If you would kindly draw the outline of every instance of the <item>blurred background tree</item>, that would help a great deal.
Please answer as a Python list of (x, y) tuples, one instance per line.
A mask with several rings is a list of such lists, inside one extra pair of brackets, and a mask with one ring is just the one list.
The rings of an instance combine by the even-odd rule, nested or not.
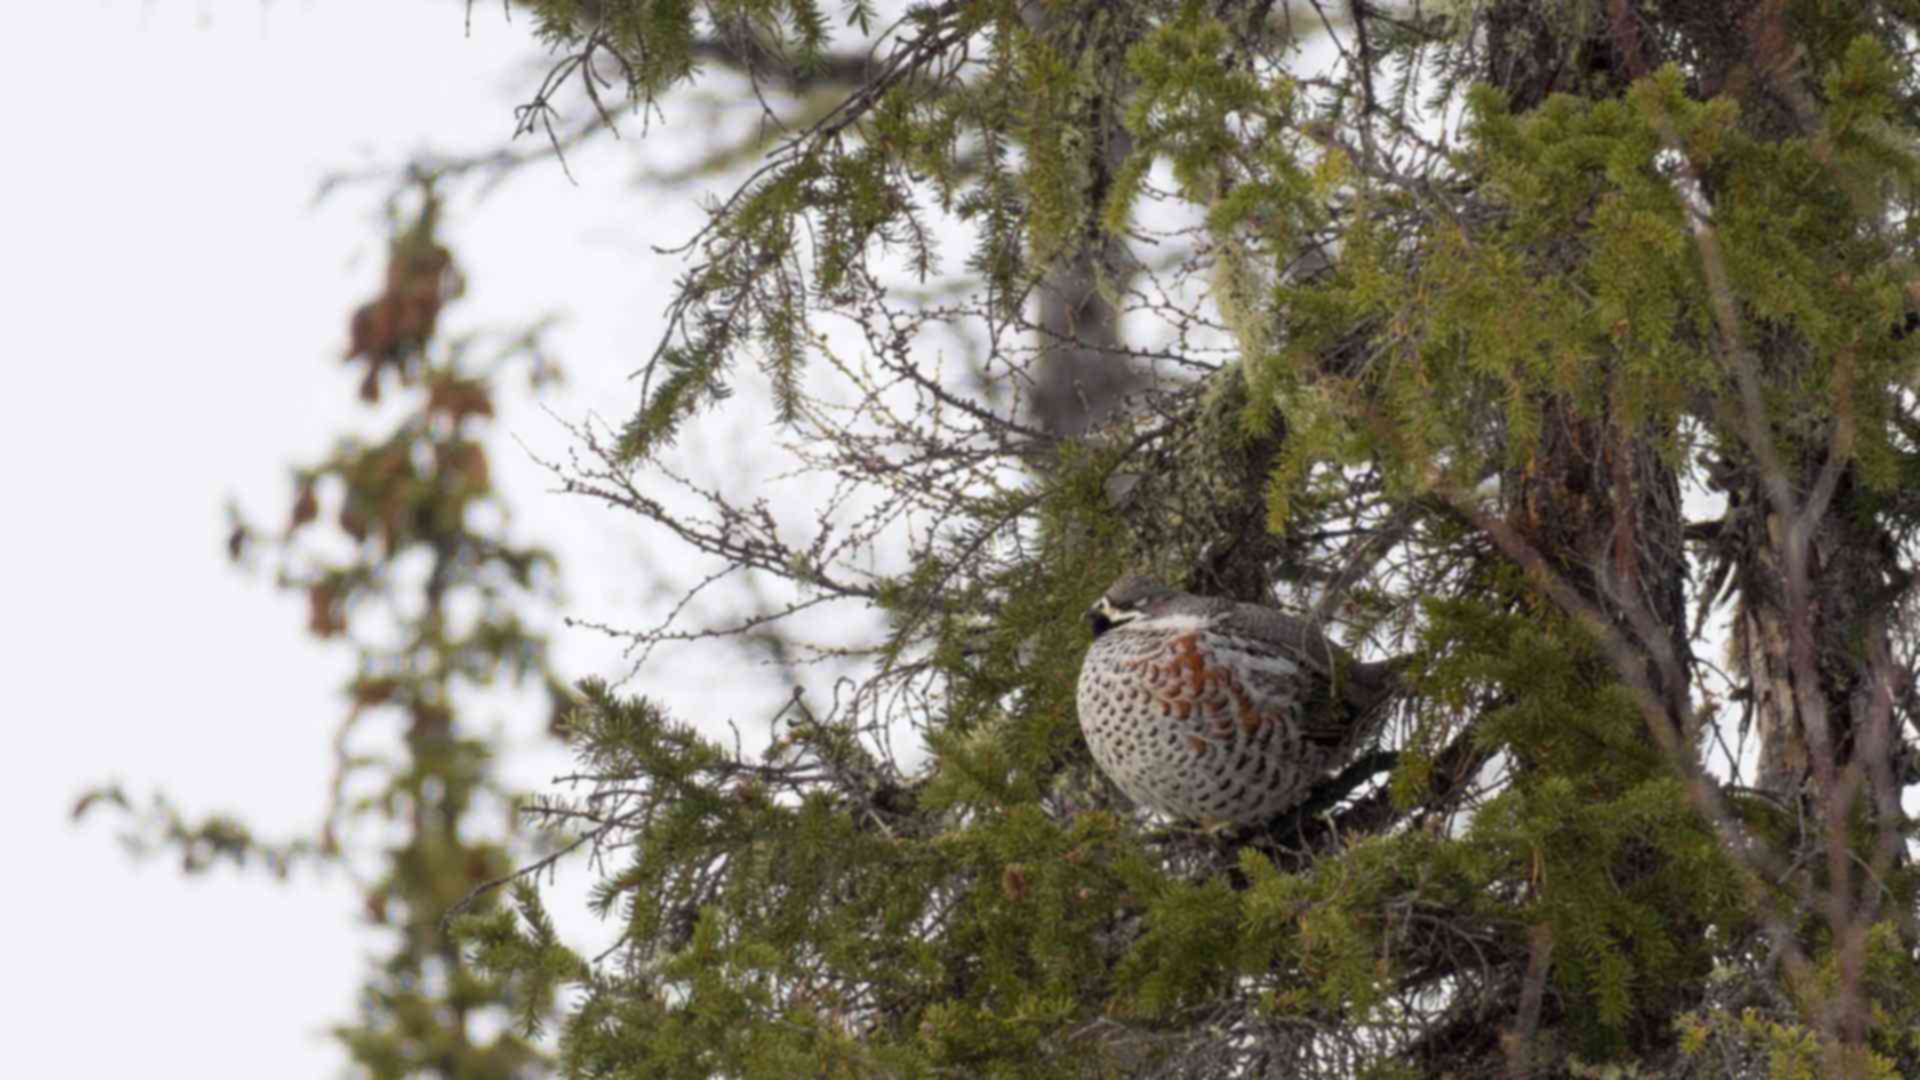
[[(496, 780), (495, 758), (506, 741), (473, 716), (496, 683), (533, 684), (550, 702), (544, 725), (555, 730), (571, 696), (550, 663), (548, 639), (528, 628), (527, 615), (556, 601), (557, 567), (549, 552), (516, 540), (510, 514), (492, 485), (485, 439), (497, 396), (517, 384), (534, 393), (559, 377), (536, 331), (508, 340), (449, 339), (439, 330), (442, 307), (460, 298), (465, 281), (442, 237), (442, 207), (430, 176), (418, 173), (389, 203), (392, 228), (380, 293), (351, 314), (346, 361), (364, 369), (357, 397), (392, 420), (379, 437), (344, 436), (325, 459), (295, 469), (290, 506), (278, 527), (259, 527), (235, 512), (227, 552), (240, 566), (271, 566), (275, 587), (304, 598), (309, 635), (356, 658), (337, 735), (327, 813), (313, 835), (280, 840), (256, 837), (244, 821), (225, 814), (193, 820), (160, 795), (133, 817), (128, 838), (138, 851), (173, 850), (187, 872), (258, 863), (284, 880), (301, 863), (319, 859), (346, 869), (362, 890), (365, 920), (383, 931), (355, 1009), (332, 1029), (361, 1071), (374, 1076), (515, 1077), (539, 1073), (543, 1055), (519, 1033), (543, 1019), (543, 1011), (472, 968), (444, 931), (443, 918), (461, 900), (540, 850), (519, 828), (514, 795)], [(113, 786), (84, 794), (75, 815), (110, 806), (134, 812), (126, 793)]]

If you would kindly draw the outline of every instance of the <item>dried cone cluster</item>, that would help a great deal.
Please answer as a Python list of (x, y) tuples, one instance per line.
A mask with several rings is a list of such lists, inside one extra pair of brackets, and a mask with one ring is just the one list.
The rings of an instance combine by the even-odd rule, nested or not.
[(390, 366), (406, 379), (408, 363), (433, 336), (442, 305), (460, 294), (463, 284), (450, 252), (432, 238), (436, 207), (430, 202), (417, 225), (395, 239), (390, 250), (384, 292), (355, 311), (350, 322), (350, 343), (344, 358), (364, 362), (368, 368), (359, 395), (368, 402), (378, 401), (382, 371)]

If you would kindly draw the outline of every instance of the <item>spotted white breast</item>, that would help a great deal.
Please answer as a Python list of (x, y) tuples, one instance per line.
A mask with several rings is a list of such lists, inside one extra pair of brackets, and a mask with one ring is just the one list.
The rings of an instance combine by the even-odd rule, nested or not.
[(1205, 616), (1172, 615), (1120, 624), (1096, 637), (1083, 664), (1077, 690), (1080, 723), (1096, 762), (1133, 799), (1172, 817), (1254, 824), (1296, 805), (1310, 786), (1348, 752), (1353, 726), (1342, 705), (1330, 699), (1326, 677), (1267, 641), (1228, 632)]

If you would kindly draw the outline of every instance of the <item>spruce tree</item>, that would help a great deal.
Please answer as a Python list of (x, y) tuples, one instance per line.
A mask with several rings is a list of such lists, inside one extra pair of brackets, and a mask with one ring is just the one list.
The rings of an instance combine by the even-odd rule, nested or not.
[[(1900, 803), (1910, 770), (1912, 371), (1915, 7), (1903, 3), (1609, 4), (933, 3), (883, 25), (868, 4), (546, 2), (538, 28), (588, 89), (604, 67), (648, 110), (719, 55), (749, 70), (858, 70), (848, 89), (767, 144), (758, 169), (701, 228), (633, 418), (617, 431), (585, 426), (567, 489), (654, 521), (720, 568), (785, 581), (792, 604), (878, 606), (890, 624), (850, 694), (786, 701), (760, 754), (713, 742), (654, 702), (589, 683), (570, 727), (584, 778), (534, 813), (612, 860), (595, 905), (625, 927), (617, 953), (594, 964), (552, 936), (537, 888), (461, 927), (482, 966), (544, 995), (574, 989), (561, 1058), (572, 1075), (1887, 1075), (1918, 1070), (1912, 833)], [(1269, 827), (1231, 836), (1135, 814), (1089, 765), (1071, 695), (1087, 633), (1077, 615), (1122, 568), (1148, 569), (1194, 590), (1292, 606), (1334, 624), (1359, 651), (1405, 656), (1411, 690), (1380, 747)], [(704, 519), (664, 509), (672, 443), (745, 378), (766, 387), (803, 462), (856, 492), (803, 528), (741, 492), (709, 491)], [(1063, 344), (1144, 382), (1127, 404), (1059, 424), (1042, 362), (1063, 343), (1055, 312), (1092, 283), (1118, 317)]]

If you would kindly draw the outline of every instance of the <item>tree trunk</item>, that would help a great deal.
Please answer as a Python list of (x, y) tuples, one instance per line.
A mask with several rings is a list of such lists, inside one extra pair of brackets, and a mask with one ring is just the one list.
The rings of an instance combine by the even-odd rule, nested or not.
[[(1083, 199), (1084, 225), (1081, 246), (1046, 271), (1039, 289), (1037, 320), (1038, 349), (1029, 408), (1035, 425), (1059, 437), (1079, 437), (1110, 415), (1127, 394), (1146, 386), (1150, 375), (1129, 360), (1122, 347), (1122, 314), (1114, 299), (1132, 277), (1132, 257), (1121, 239), (1106, 232), (1099, 220), (1113, 177), (1132, 150), (1132, 139), (1121, 122), (1118, 93), (1092, 95), (1084, 105), (1084, 120), (1089, 136)], [(1130, 41), (1119, 12), (1102, 12), (1103, 4), (1029, 6), (1024, 17), (1034, 34), (1051, 39), (1065, 56), (1078, 56), (1097, 49), (1104, 80), (1125, 78), (1124, 51)]]
[(1850, 511), (1855, 486), (1850, 476), (1843, 478), (1829, 508), (1808, 528), (1804, 540), (1804, 600), (1797, 614), (1788, 546), (1801, 541), (1767, 498), (1757, 477), (1731, 494), (1729, 542), (1736, 552), (1736, 610), (1729, 650), (1734, 670), (1746, 678), (1752, 729), (1758, 741), (1754, 786), (1786, 800), (1823, 796), (1856, 759), (1871, 775), (1883, 767), (1901, 771), (1892, 760), (1891, 705), (1898, 689), (1887, 619), (1892, 603), (1906, 585), (1896, 545), (1883, 529)]

